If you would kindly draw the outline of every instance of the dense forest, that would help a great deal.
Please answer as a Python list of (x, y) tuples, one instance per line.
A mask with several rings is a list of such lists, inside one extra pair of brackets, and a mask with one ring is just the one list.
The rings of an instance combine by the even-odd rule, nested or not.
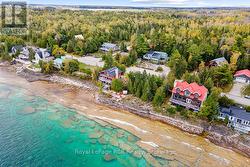
[[(131, 46), (139, 58), (150, 49), (167, 52), (170, 56), (176, 49), (187, 63), (187, 69), (190, 71), (197, 69), (200, 63), (208, 61), (218, 57), (225, 56), (228, 61), (232, 63), (237, 57), (236, 69), (243, 69), (250, 68), (250, 60), (249, 56), (250, 50), (250, 12), (246, 10), (218, 10), (204, 11), (200, 10), (188, 11), (183, 10), (141, 11), (122, 11), (118, 12), (104, 11), (81, 11), (59, 10), (29, 10), (29, 28), (28, 35), (22, 37), (23, 41), (42, 47), (48, 47), (52, 49), (59, 47), (70, 53), (82, 55), (88, 53), (92, 53), (97, 51), (102, 43), (108, 41), (122, 45)], [(1, 36), (3, 42), (5, 38), (9, 39), (8, 48), (15, 43), (22, 43), (22, 39), (15, 39), (8, 37)], [(84, 40), (76, 40), (74, 36), (82, 33)]]
[[(137, 59), (141, 57), (150, 50), (154, 50), (166, 52), (170, 55), (170, 59), (166, 65), (171, 68), (171, 73), (164, 78), (159, 78), (145, 74), (133, 73), (128, 75), (127, 87), (130, 92), (145, 101), (152, 101), (155, 106), (160, 106), (164, 102), (164, 98), (169, 96), (169, 91), (173, 86), (174, 79), (183, 79), (189, 82), (196, 82), (204, 85), (209, 89), (210, 95), (207, 102), (201, 112), (201, 117), (205, 117), (211, 119), (219, 100), (215, 100), (220, 88), (224, 89), (230, 86), (233, 82), (233, 75), (237, 70), (246, 69), (250, 69), (250, 11), (246, 9), (238, 10), (216, 10), (210, 9), (179, 10), (135, 11), (82, 11), (60, 10), (39, 10), (29, 9), (29, 26), (27, 35), (18, 37), (10, 36), (1, 36), (0, 40), (6, 44), (0, 48), (2, 57), (13, 45), (20, 44), (28, 44), (51, 49), (53, 55), (56, 56), (66, 52), (81, 56), (90, 53), (94, 53), (98, 51), (103, 42), (110, 42), (118, 44), (123, 51), (127, 51), (127, 47), (131, 48), (127, 57), (123, 58), (113, 58), (111, 54), (104, 55), (105, 69), (114, 66), (121, 67), (125, 72), (125, 66), (129, 66), (135, 63)], [(225, 56), (230, 65), (211, 68), (206, 67), (206, 63), (213, 59)], [(75, 35), (83, 35), (84, 39), (76, 39)]]

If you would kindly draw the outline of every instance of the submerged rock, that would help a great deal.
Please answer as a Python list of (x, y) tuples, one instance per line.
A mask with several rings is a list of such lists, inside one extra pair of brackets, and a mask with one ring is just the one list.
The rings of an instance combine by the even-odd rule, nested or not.
[(124, 132), (120, 130), (119, 130), (117, 134), (115, 135), (119, 138), (125, 137), (124, 136)]
[(108, 124), (108, 123), (98, 119), (96, 119), (95, 122), (96, 122), (103, 127), (107, 126)]
[(10, 91), (6, 91), (2, 90), (0, 92), (0, 98), (8, 98), (10, 94)]
[(129, 152), (127, 153), (132, 153), (133, 152), (133, 148), (129, 145), (125, 143), (119, 143), (119, 148), (120, 148), (124, 151)]
[(151, 154), (147, 153), (148, 154), (144, 154), (143, 156), (148, 163), (152, 166), (157, 167), (161, 167), (161, 165)]
[(108, 162), (115, 160), (116, 160), (116, 157), (114, 155), (107, 153), (104, 155), (104, 160)]
[(90, 143), (92, 144), (96, 144), (97, 141), (95, 139), (91, 139)]
[[(33, 96), (25, 96), (25, 101), (31, 102), (35, 100), (35, 97)], [(0, 95), (0, 97), (1, 97), (1, 96)]]
[(133, 135), (128, 135), (127, 140), (130, 142), (136, 142), (136, 137), (132, 136)]
[(85, 129), (81, 129), (80, 131), (81, 133), (85, 133)]
[(107, 144), (107, 142), (104, 137), (100, 137), (102, 138), (98, 138), (100, 139), (98, 140), (100, 144)]
[(72, 138), (70, 138), (66, 140), (65, 143), (69, 144), (73, 142), (75, 140)]
[(93, 139), (97, 139), (103, 136), (104, 132), (100, 131), (99, 131), (97, 132), (96, 132), (89, 134), (89, 138)]
[(133, 156), (139, 159), (142, 158), (142, 157), (144, 153), (142, 150), (136, 150), (133, 152)]
[(116, 138), (111, 138), (110, 140), (110, 144), (113, 146), (118, 147), (119, 146), (118, 139)]
[(60, 119), (60, 115), (55, 113), (54, 113), (50, 115), (49, 114), (48, 119), (53, 120), (59, 120)]
[(68, 119), (62, 122), (62, 126), (65, 128), (70, 128), (71, 126), (72, 121)]
[(26, 107), (20, 112), (23, 114), (31, 114), (36, 112), (36, 108), (35, 110), (34, 108), (29, 106), (30, 107)]

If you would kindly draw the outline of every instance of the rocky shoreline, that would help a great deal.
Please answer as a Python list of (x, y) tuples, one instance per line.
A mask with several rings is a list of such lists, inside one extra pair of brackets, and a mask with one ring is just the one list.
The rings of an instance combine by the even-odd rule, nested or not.
[(242, 139), (242, 136), (236, 132), (232, 132), (227, 127), (223, 127), (227, 129), (231, 132), (230, 133), (223, 132), (223, 133), (217, 131), (218, 127), (208, 127), (208, 125), (195, 125), (191, 124), (188, 122), (174, 118), (173, 118), (156, 113), (150, 109), (145, 109), (134, 106), (127, 105), (121, 101), (117, 101), (110, 98), (104, 95), (97, 94), (96, 99), (96, 103), (107, 105), (105, 106), (111, 107), (115, 109), (120, 109), (125, 110), (142, 117), (148, 118), (152, 120), (159, 121), (175, 127), (181, 130), (189, 133), (198, 135), (203, 136), (211, 142), (222, 147), (234, 150), (235, 151), (248, 157), (250, 157), (250, 136), (246, 139)]
[[(203, 136), (211, 142), (215, 144), (235, 151), (248, 157), (250, 157), (250, 136), (246, 135), (247, 137), (242, 138), (242, 136), (236, 132), (233, 132), (228, 129), (229, 133), (216, 130), (219, 127), (212, 127), (207, 124), (201, 125), (194, 125), (186, 121), (170, 117), (156, 113), (151, 108), (147, 108), (136, 105), (132, 106), (126, 104), (121, 101), (117, 101), (104, 95), (96, 93), (95, 98), (96, 103), (110, 107), (116, 109), (120, 109), (128, 111), (139, 116), (153, 120), (162, 122), (175, 127), (185, 132), (198, 135)], [(28, 69), (23, 69), (17, 72), (17, 74), (25, 79), (30, 82), (41, 81), (45, 81), (67, 85), (85, 89), (90, 90), (97, 93), (98, 88), (90, 82), (86, 81), (81, 81), (76, 79), (58, 75), (45, 75), (40, 73), (34, 72)], [(17, 71), (16, 67), (1, 64), (0, 66), (9, 68), (9, 70), (13, 71)]]

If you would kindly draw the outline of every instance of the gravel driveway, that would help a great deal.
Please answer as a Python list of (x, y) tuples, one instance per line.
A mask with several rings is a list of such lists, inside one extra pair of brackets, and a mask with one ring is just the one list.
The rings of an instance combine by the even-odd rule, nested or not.
[(233, 99), (235, 102), (239, 104), (244, 105), (250, 106), (250, 99), (247, 99), (243, 97), (245, 96), (241, 95), (241, 91), (242, 87), (246, 86), (248, 84), (239, 83), (235, 82), (233, 87), (231, 91), (229, 93), (225, 94), (228, 98)]
[(147, 74), (155, 75), (160, 77), (164, 76), (162, 77), (166, 77), (170, 71), (170, 68), (162, 65), (161, 68), (162, 66), (163, 70), (162, 72), (158, 72), (154, 70), (147, 69), (139, 67), (135, 67), (135, 66), (127, 68), (126, 71), (126, 73), (133, 72), (139, 72), (143, 73), (144, 71), (145, 70)]
[(104, 63), (101, 58), (97, 58), (90, 56), (86, 56), (82, 57), (79, 57), (81, 58), (75, 57), (74, 58), (76, 59), (80, 62), (88, 65), (102, 67), (104, 66)]

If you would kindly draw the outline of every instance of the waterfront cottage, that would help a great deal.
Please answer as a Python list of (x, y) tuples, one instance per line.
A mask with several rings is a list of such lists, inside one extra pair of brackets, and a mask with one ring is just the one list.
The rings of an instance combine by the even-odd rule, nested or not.
[(113, 68), (105, 70), (99, 73), (99, 75), (98, 80), (103, 83), (104, 87), (105, 88), (109, 89), (112, 83), (112, 80), (115, 79), (121, 79), (122, 75), (123, 77), (123, 72), (116, 67), (113, 67)]
[(107, 52), (112, 51), (116, 51), (120, 50), (119, 46), (115, 44), (109, 43), (103, 43), (103, 44), (100, 49), (102, 51)]
[(231, 106), (228, 108), (222, 107), (220, 110), (219, 120), (220, 119), (224, 120), (224, 119), (228, 118), (228, 125), (229, 127), (233, 127), (236, 130), (245, 133), (250, 133), (250, 113), (248, 112), (245, 111), (247, 110), (238, 107), (232, 106)]
[(246, 70), (241, 70), (236, 72), (234, 76), (236, 82), (245, 83), (246, 83), (250, 84), (250, 70), (248, 69), (244, 69)]
[(18, 52), (22, 52), (24, 47), (21, 45), (16, 45), (17, 46), (13, 46), (11, 49), (12, 54), (16, 54)]
[(149, 51), (148, 53), (143, 56), (144, 61), (145, 60), (148, 60), (154, 63), (159, 64), (164, 64), (168, 59), (168, 54), (163, 52), (153, 51)]
[(27, 47), (23, 47), (22, 50), (21, 49), (19, 56), (18, 54), (18, 58), (22, 60), (27, 61), (29, 60), (29, 53), (30, 55), (28, 48)]
[(210, 67), (217, 66), (221, 66), (225, 64), (228, 64), (228, 61), (223, 57), (219, 57), (221, 58), (217, 58), (215, 59), (210, 61), (208, 66)]
[(203, 103), (206, 99), (208, 94), (208, 90), (206, 87), (198, 85), (197, 83), (192, 83), (190, 84), (185, 81), (175, 81), (173, 90), (172, 91), (172, 95), (170, 101), (173, 104), (182, 106), (195, 111), (199, 111)]
[(55, 68), (60, 69), (62, 68), (64, 59), (62, 58), (57, 58), (53, 61), (55, 62), (53, 63)]
[(35, 53), (35, 61), (37, 64), (40, 60), (47, 61), (53, 60), (53, 58), (50, 52), (51, 51), (49, 51), (46, 49), (40, 48), (36, 50)]

